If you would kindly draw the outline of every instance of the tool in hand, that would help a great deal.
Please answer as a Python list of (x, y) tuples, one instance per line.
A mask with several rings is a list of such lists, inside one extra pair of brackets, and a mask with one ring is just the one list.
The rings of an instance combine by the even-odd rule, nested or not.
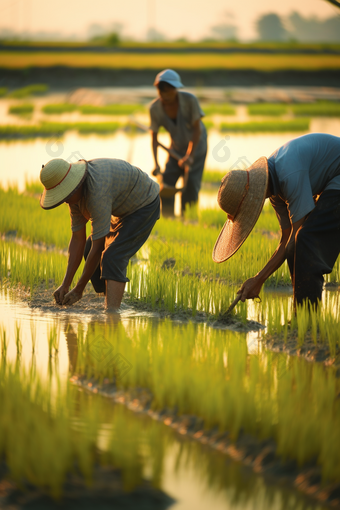
[[(241, 298), (241, 293), (239, 293), (228, 308), (226, 312), (225, 311), (222, 317), (224, 317), (228, 316), (235, 307), (240, 300)], [(259, 296), (255, 296), (257, 297), (253, 298), (255, 302), (259, 303), (262, 301), (260, 297)]]
[[(178, 188), (164, 184), (163, 179), (159, 182), (160, 186), (160, 194), (161, 198), (168, 198), (174, 196), (178, 192), (183, 192), (186, 187), (188, 180), (190, 167), (187, 164), (184, 168), (184, 184), (182, 188)], [(182, 156), (173, 149), (167, 147), (158, 141), (157, 140), (157, 145), (167, 151), (171, 157), (178, 161), (182, 160)], [(149, 127), (141, 123), (132, 116), (130, 116), (129, 121), (141, 129), (145, 131), (150, 131)], [(162, 172), (154, 170), (152, 173), (153, 176), (162, 178)]]

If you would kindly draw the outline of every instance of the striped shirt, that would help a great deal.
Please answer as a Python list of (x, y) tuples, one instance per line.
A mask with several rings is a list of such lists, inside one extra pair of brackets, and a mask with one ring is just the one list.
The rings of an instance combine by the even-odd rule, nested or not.
[(140, 169), (122, 160), (116, 159), (101, 158), (87, 161), (87, 174), (84, 184), (84, 195), (78, 203), (70, 205), (71, 226), (72, 232), (80, 231), (87, 222), (91, 220), (91, 234), (93, 241), (106, 236), (110, 231), (112, 216), (122, 218), (153, 202), (159, 193), (159, 185)]

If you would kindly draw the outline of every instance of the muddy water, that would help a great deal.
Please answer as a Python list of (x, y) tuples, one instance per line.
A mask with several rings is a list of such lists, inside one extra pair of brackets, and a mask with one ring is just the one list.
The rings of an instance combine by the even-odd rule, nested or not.
[[(165, 445), (162, 466), (162, 490), (174, 499), (175, 503), (170, 507), (174, 510), (205, 510), (210, 507), (216, 510), (248, 510), (260, 508), (264, 510), (283, 510), (289, 507), (295, 510), (322, 510), (322, 505), (307, 502), (303, 496), (290, 489), (267, 484), (262, 477), (218, 452), (197, 443), (190, 439), (184, 439), (163, 424), (157, 422), (155, 427), (159, 427)], [(32, 308), (9, 292), (2, 289), (0, 293), (0, 323), (6, 330), (9, 341), (7, 355), (8, 360), (15, 361), (17, 357), (16, 336), (16, 328), (19, 327), (22, 344), (21, 365), (29, 367), (34, 359), (36, 367), (44, 378), (49, 375), (49, 366), (53, 363), (53, 371), (58, 373), (61, 380), (65, 382), (76, 363), (77, 351), (76, 331), (80, 322), (86, 330), (87, 324), (95, 319), (101, 321), (107, 320), (105, 314), (98, 309), (96, 315), (79, 310), (70, 311), (60, 310), (56, 312), (52, 307)], [(156, 314), (145, 314), (125, 306), (120, 319), (127, 328), (138, 328), (141, 321), (147, 316), (149, 320), (158, 321)], [(48, 329), (55, 325), (59, 333), (59, 353), (50, 358), (48, 347)], [(146, 420), (143, 427), (152, 419), (147, 416), (138, 416), (126, 409), (125, 420)], [(257, 352), (251, 333), (248, 337), (248, 344)], [(32, 334), (36, 340), (35, 353), (32, 358)]]

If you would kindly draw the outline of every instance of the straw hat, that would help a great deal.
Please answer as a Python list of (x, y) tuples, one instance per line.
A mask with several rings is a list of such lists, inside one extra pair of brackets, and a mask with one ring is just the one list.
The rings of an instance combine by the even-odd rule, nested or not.
[(224, 225), (215, 244), (212, 257), (214, 261), (218, 263), (226, 261), (229, 258), (239, 249), (250, 233), (255, 225), (263, 207), (266, 196), (268, 181), (268, 167), (267, 158), (263, 157), (259, 159), (246, 170), (230, 170), (223, 179), (219, 189), (218, 198), (218, 203), (222, 210), (227, 213), (228, 219)]
[(40, 174), (40, 179), (45, 188), (40, 199), (40, 204), (43, 209), (51, 209), (63, 203), (76, 189), (83, 181), (85, 178), (87, 165), (86, 161), (82, 160), (71, 164), (66, 160), (57, 158), (49, 161), (46, 165), (42, 167)]

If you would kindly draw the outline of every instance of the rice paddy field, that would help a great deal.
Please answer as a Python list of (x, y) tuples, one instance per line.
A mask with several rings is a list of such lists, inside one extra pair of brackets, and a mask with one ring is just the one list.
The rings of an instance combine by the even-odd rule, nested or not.
[[(77, 105), (47, 101), (43, 104), (30, 95), (14, 101), (5, 94), (0, 109), (16, 121), (0, 125), (0, 129), (33, 129), (44, 119), (59, 129), (32, 133), (24, 139), (1, 135), (0, 146), (0, 369), (0, 508), (89, 508), (202, 510), (207, 508), (238, 510), (255, 509), (299, 510), (340, 508), (340, 305), (339, 300), (340, 260), (326, 277), (322, 306), (315, 312), (302, 307), (294, 314), (289, 270), (284, 264), (266, 283), (260, 295), (261, 302), (239, 302), (229, 317), (224, 314), (245, 279), (257, 273), (275, 250), (278, 242), (278, 221), (267, 203), (250, 237), (234, 257), (220, 266), (212, 262), (212, 249), (226, 218), (216, 205), (217, 183), (234, 162), (241, 166), (273, 151), (296, 134), (294, 130), (275, 129), (273, 124), (306, 121), (288, 105), (258, 104), (258, 109), (210, 103), (207, 165), (199, 205), (187, 211), (184, 218), (159, 219), (148, 241), (130, 262), (126, 289), (120, 314), (110, 316), (104, 312), (104, 296), (96, 294), (89, 283), (81, 301), (70, 307), (56, 305), (52, 295), (63, 279), (67, 263), (67, 249), (70, 237), (70, 221), (67, 205), (45, 212), (38, 204), (42, 188), (37, 178), (42, 164), (54, 157), (121, 157), (150, 172), (152, 167), (149, 135), (123, 129), (131, 112), (146, 122), (145, 105), (130, 104), (114, 105), (99, 111), (92, 105), (85, 112)], [(340, 135), (339, 118), (322, 114), (310, 112), (301, 133), (318, 130)], [(267, 123), (266, 130), (236, 131), (233, 124), (242, 123)], [(32, 106), (34, 112), (8, 113), (9, 102)], [(95, 132), (84, 125), (111, 123), (111, 127)], [(229, 125), (228, 135), (219, 130), (222, 122)], [(167, 135), (161, 132), (160, 139), (167, 143)], [(75, 283), (81, 274), (81, 266), (74, 278)], [(73, 121), (72, 129), (64, 128)]]

